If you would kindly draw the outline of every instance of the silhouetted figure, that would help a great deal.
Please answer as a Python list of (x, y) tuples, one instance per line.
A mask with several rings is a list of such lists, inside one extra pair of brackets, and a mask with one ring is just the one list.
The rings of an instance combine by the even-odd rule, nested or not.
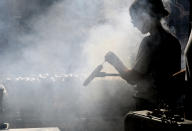
[(191, 34), (189, 38), (189, 40), (185, 49), (185, 57), (186, 69), (185, 74), (186, 72), (186, 77), (187, 87), (186, 92), (185, 107), (186, 118), (192, 120), (192, 59), (191, 61), (192, 57), (192, 31)]
[(185, 49), (185, 56), (186, 70), (186, 79), (191, 85), (192, 81), (192, 61), (189, 59), (192, 58), (192, 31), (191, 34), (189, 38), (188, 42)]
[(181, 47), (179, 41), (161, 26), (161, 20), (162, 18), (168, 15), (168, 12), (165, 10), (161, 0), (137, 0), (130, 6), (130, 13), (134, 26), (140, 30), (143, 34), (150, 33), (150, 35), (145, 37), (142, 41), (140, 45), (135, 64), (132, 69), (128, 69), (116, 55), (112, 52), (108, 52), (105, 57), (106, 61), (113, 65), (120, 74), (122, 78), (126, 80), (128, 83), (136, 85), (137, 91), (136, 95), (134, 96), (136, 100), (136, 110), (148, 109), (150, 110), (156, 108), (160, 97), (166, 100), (175, 92), (169, 89), (171, 84), (168, 84), (169, 80), (174, 73), (180, 71), (181, 59)]

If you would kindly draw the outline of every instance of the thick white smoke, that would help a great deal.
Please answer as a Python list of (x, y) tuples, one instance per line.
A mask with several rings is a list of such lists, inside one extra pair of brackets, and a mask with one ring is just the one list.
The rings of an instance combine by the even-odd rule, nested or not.
[[(49, 7), (47, 11), (39, 15), (33, 15), (27, 23), (30, 28), (30, 32), (25, 33), (17, 32), (11, 36), (17, 36), (11, 41), (11, 45), (18, 44), (21, 51), (18, 59), (9, 61), (9, 55), (6, 55), (8, 66), (6, 66), (10, 72), (17, 73), (18, 71), (22, 73), (33, 73), (40, 72), (44, 73), (48, 72), (50, 73), (67, 72), (89, 72), (93, 69), (95, 65), (99, 64), (104, 61), (104, 55), (109, 51), (113, 51), (122, 58), (125, 63), (130, 67), (132, 62), (132, 58), (135, 56), (138, 45), (142, 37), (137, 30), (133, 26), (130, 19), (128, 10), (129, 6), (132, 1), (122, 1), (114, 0), (109, 2), (105, 0), (93, 0), (89, 1), (81, 0), (76, 0), (72, 1), (68, 0), (64, 0), (56, 3)], [(21, 8), (15, 10), (21, 10), (19, 15), (23, 15), (25, 11), (25, 3), (21, 2), (21, 3), (18, 2), (16, 7)], [(31, 5), (35, 8), (35, 3)], [(36, 10), (40, 10), (38, 6)], [(11, 51), (15, 51), (14, 47)], [(24, 6), (19, 6), (19, 4)], [(86, 71), (82, 69), (86, 69)]]
[[(19, 75), (36, 74), (40, 73), (59, 74), (71, 73), (78, 74), (85, 74), (85, 77), (77, 79), (64, 79), (65, 84), (56, 85), (50, 81), (46, 86), (40, 82), (34, 83), (26, 82), (20, 85), (17, 89), (13, 82), (8, 84), (12, 96), (9, 101), (12, 107), (16, 106), (19, 108), (27, 108), (31, 107), (39, 109), (44, 113), (39, 116), (44, 117), (48, 116), (52, 117), (55, 111), (60, 112), (60, 117), (64, 118), (63, 114), (73, 114), (81, 109), (83, 113), (95, 113), (100, 115), (104, 112), (106, 113), (109, 108), (113, 112), (120, 112), (120, 110), (133, 102), (130, 99), (133, 90), (124, 80), (111, 78), (112, 79), (94, 79), (87, 88), (83, 88), (82, 85), (83, 80), (92, 72), (97, 65), (103, 63), (105, 54), (109, 51), (112, 51), (118, 55), (129, 68), (131, 68), (135, 58), (139, 44), (143, 37), (139, 31), (132, 25), (129, 13), (129, 7), (133, 0), (87, 0), (61, 0), (48, 7), (46, 11), (33, 15), (28, 19), (27, 24), (29, 31), (21, 30), (23, 24), (16, 28), (23, 32), (12, 31), (11, 36), (9, 51), (13, 52), (15, 51), (14, 44), (19, 44), (19, 53), (17, 59), (13, 59), (12, 53), (4, 55), (6, 63), (2, 72), (11, 74), (11, 73)], [(46, 98), (51, 98), (57, 99), (61, 98), (58, 105), (63, 106), (68, 106), (71, 108), (64, 108), (67, 110), (60, 110), (50, 107), (49, 103), (43, 103)], [(105, 64), (103, 71), (110, 72), (116, 72), (109, 64)], [(30, 97), (35, 99), (37, 105), (33, 105), (34, 103), (24, 97)], [(19, 15), (24, 15), (26, 11), (21, 11)], [(41, 10), (38, 4), (35, 10)], [(22, 93), (19, 97), (13, 94), (19, 94)], [(51, 108), (53, 112), (48, 112)], [(16, 4), (25, 4), (19, 2)], [(38, 97), (42, 95), (42, 99)], [(18, 7), (23, 8), (23, 6), (19, 6)], [(47, 110), (47, 113), (43, 110)], [(75, 105), (74, 107), (70, 105)]]

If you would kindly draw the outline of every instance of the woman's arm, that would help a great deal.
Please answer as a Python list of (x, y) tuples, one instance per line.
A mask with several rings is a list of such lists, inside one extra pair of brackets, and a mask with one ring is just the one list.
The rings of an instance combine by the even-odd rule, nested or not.
[(119, 57), (112, 52), (108, 52), (105, 56), (105, 61), (106, 61), (112, 65), (121, 75), (124, 74), (129, 71), (128, 69), (124, 64), (119, 58)]
[(129, 70), (119, 58), (119, 57), (112, 52), (108, 52), (105, 56), (105, 61), (106, 61), (112, 65), (120, 74), (121, 77), (129, 83), (132, 84), (136, 84), (137, 80), (140, 79), (141, 75), (141, 74), (134, 70)]

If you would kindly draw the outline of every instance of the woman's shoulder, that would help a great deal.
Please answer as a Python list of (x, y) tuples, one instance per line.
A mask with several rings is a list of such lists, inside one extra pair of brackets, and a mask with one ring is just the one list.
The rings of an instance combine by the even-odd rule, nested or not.
[(153, 46), (158, 45), (161, 40), (160, 36), (158, 35), (151, 35), (144, 37), (142, 41), (142, 44), (148, 46)]
[(165, 30), (163, 34), (162, 32), (162, 37), (166, 40), (170, 42), (176, 43), (179, 44), (179, 40), (169, 31)]
[(164, 45), (167, 45), (175, 47), (180, 48), (181, 45), (180, 44), (179, 40), (173, 35), (167, 31), (164, 31), (154, 34), (149, 35), (143, 38), (143, 39), (141, 43), (141, 47), (145, 47), (146, 49), (146, 47), (151, 49), (152, 48), (154, 49), (159, 48)]
[(152, 43), (154, 39), (150, 34), (149, 36), (145, 36), (143, 39), (141, 43), (147, 45), (151, 43), (151, 41)]
[(140, 45), (140, 48), (146, 50), (151, 51), (158, 47), (157, 44), (158, 46), (158, 41), (156, 41), (154, 37), (149, 35), (149, 36), (144, 37)]

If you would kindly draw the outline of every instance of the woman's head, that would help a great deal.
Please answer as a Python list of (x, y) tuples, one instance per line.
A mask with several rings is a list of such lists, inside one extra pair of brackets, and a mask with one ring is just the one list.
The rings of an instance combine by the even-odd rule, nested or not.
[(161, 0), (135, 0), (133, 4), (131, 5), (130, 9), (130, 13), (133, 23), (142, 33), (146, 33), (149, 32), (150, 28), (155, 24), (160, 21), (163, 17), (165, 17), (169, 14), (167, 10), (165, 10), (163, 4)]

